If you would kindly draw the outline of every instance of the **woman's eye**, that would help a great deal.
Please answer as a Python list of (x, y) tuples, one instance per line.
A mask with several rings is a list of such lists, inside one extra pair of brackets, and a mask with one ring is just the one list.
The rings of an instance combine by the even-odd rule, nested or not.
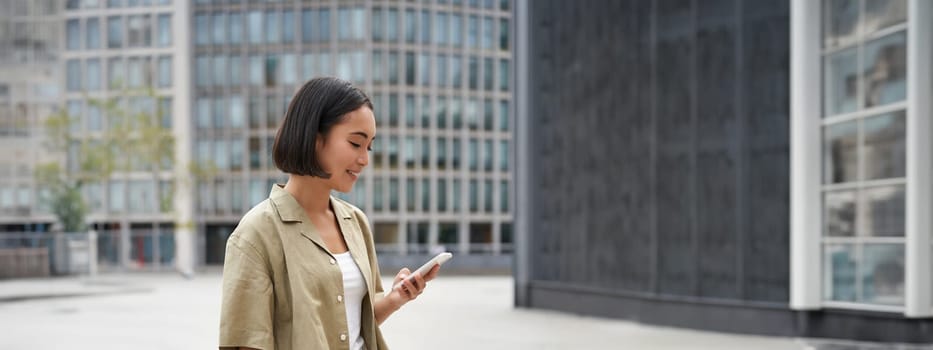
[(359, 148), (360, 146), (361, 145), (353, 142), (348, 142), (355, 148)]

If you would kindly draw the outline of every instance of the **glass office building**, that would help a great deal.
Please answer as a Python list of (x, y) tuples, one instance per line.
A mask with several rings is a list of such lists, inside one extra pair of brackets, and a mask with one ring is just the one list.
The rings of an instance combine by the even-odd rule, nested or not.
[(14, 232), (47, 230), (54, 217), (39, 208), (37, 190), (33, 174), (36, 161), (52, 161), (50, 156), (41, 152), (41, 137), (44, 133), (38, 127), (43, 117), (54, 112), (59, 104), (61, 71), (60, 66), (60, 48), (64, 42), (64, 24), (61, 20), (62, 9), (58, 1), (51, 0), (33, 1), (2, 0), (0, 5), (4, 10), (0, 12), (0, 151), (0, 231)]
[(508, 1), (306, 1), (300, 2), (196, 1), (192, 9), (193, 53), (192, 133), (194, 137), (193, 160), (202, 164), (213, 162), (218, 172), (198, 185), (197, 215), (202, 219), (207, 263), (220, 263), (225, 240), (241, 214), (266, 197), (272, 184), (285, 182), (283, 175), (275, 168), (270, 154), (275, 134), (291, 95), (308, 79), (317, 76), (337, 76), (357, 84), (373, 98), (379, 131), (370, 164), (351, 194), (340, 195), (365, 211), (373, 223), (377, 248), (381, 253), (422, 254), (441, 248), (462, 254), (502, 254), (511, 248), (511, 220), (509, 215), (510, 93), (510, 14)]
[[(307, 80), (316, 76), (336, 76), (354, 82), (373, 98), (379, 131), (370, 164), (351, 194), (337, 194), (366, 211), (374, 227), (377, 249), (385, 256), (418, 256), (442, 248), (462, 255), (507, 256), (512, 246), (510, 204), (511, 104), (511, 12), (509, 0), (420, 1), (72, 0), (60, 5), (61, 52), (56, 65), (60, 68), (61, 106), (77, 117), (76, 133), (92, 138), (107, 128), (107, 117), (87, 99), (115, 97), (129, 109), (156, 113), (162, 126), (172, 129), (177, 142), (174, 164), (162, 164), (155, 179), (143, 168), (114, 173), (108, 180), (86, 186), (85, 193), (92, 211), (90, 219), (96, 229), (121, 234), (125, 242), (114, 242), (114, 249), (127, 251), (114, 258), (117, 264), (133, 261), (166, 263), (174, 257), (173, 233), (181, 222), (189, 223), (197, 233), (194, 242), (198, 263), (221, 264), (225, 241), (243, 213), (267, 197), (273, 183), (284, 183), (286, 177), (275, 168), (270, 155), (275, 132), (292, 94)], [(14, 219), (27, 222), (51, 220), (33, 215)], [(139, 246), (132, 238), (141, 231), (148, 235)], [(177, 212), (191, 212), (190, 220), (178, 220)], [(132, 93), (152, 86), (154, 94)], [(179, 191), (179, 182), (190, 182), (185, 191)], [(177, 173), (183, 173), (187, 181), (178, 181)]]

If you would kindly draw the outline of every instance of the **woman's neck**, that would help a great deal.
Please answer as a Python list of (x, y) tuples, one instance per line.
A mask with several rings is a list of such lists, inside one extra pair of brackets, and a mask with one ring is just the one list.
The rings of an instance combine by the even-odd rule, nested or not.
[(284, 187), (285, 190), (291, 194), (307, 213), (311, 216), (315, 214), (322, 214), (327, 213), (330, 209), (330, 204), (329, 200), (330, 194), (330, 188), (324, 183), (325, 179), (309, 176), (289, 175), (289, 179)]

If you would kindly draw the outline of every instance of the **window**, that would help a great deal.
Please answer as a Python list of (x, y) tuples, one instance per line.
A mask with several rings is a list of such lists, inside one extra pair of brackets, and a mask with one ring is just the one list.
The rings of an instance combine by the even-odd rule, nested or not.
[(461, 169), (461, 156), (462, 152), (461, 141), (459, 138), (454, 138), (452, 141), (451, 160), (451, 164), (452, 168), (457, 169)]
[(211, 82), (211, 78), (210, 59), (208, 56), (200, 55), (195, 58), (195, 85), (199, 87), (204, 87), (209, 86)]
[(386, 80), (385, 73), (386, 73), (383, 55), (382, 51), (373, 51), (371, 58), (371, 64), (372, 80), (374, 84), (383, 84)]
[(417, 31), (416, 12), (413, 10), (406, 10), (405, 15), (405, 39), (407, 43), (415, 43), (417, 36)]
[(479, 66), (478, 58), (474, 56), (471, 56), (468, 61), (468, 86), (470, 90), (478, 90)]
[[(499, 169), (502, 171), (509, 171), (509, 142), (506, 140), (500, 140), (499, 151)], [(491, 144), (488, 145), (491, 147)]]
[(79, 60), (75, 59), (69, 59), (66, 64), (66, 75), (67, 79), (66, 84), (67, 91), (72, 92), (76, 92), (82, 89), (81, 82), (82, 84), (81, 73), (81, 65)]
[(451, 209), (455, 212), (460, 212), (462, 207), (461, 204), (462, 193), (461, 186), (461, 179), (452, 179), (452, 204)]
[(452, 87), (458, 88), (462, 87), (462, 60), (460, 56), (451, 56), (450, 68), (452, 72), (451, 79)]
[(160, 47), (166, 47), (172, 45), (171, 14), (159, 14), (157, 21), (157, 40), (156, 44)]
[(418, 71), (419, 81), (421, 86), (430, 86), (430, 67), (431, 69), (430, 55), (423, 53), (418, 55)]
[(281, 42), (281, 34), (280, 29), (281, 23), (279, 19), (279, 13), (276, 11), (265, 11), (265, 42), (270, 44), (275, 43)]
[(96, 91), (101, 89), (102, 85), (101, 78), (102, 80), (102, 72), (100, 59), (88, 59), (86, 63), (86, 74), (87, 78), (86, 85), (87, 90), (92, 91)]
[(493, 87), (494, 81), (494, 64), (492, 58), (484, 58), (483, 65), (483, 89), (486, 90), (491, 91), (495, 88)]
[(509, 19), (500, 19), (499, 28), (500, 37), (499, 40), (499, 46), (500, 50), (509, 50)]
[(424, 169), (428, 169), (430, 166), (430, 152), (431, 148), (430, 143), (430, 137), (424, 136), (421, 140), (421, 167)]
[(150, 18), (148, 15), (135, 15), (128, 17), (127, 25), (128, 37), (128, 47), (151, 47), (152, 41)]
[(400, 193), (399, 184), (399, 180), (393, 177), (389, 179), (389, 211), (395, 212), (399, 210), (399, 197)]
[(447, 202), (447, 179), (437, 179), (437, 190), (436, 194), (437, 202), (437, 210), (440, 212), (446, 212), (448, 207)]
[(374, 211), (382, 211), (384, 207), (384, 179), (380, 178), (374, 178), (373, 181), (373, 199), (372, 203)]
[(284, 84), (295, 84), (298, 76), (297, 71), (297, 60), (295, 54), (283, 54), (282, 57), (282, 79), (281, 79)]
[(499, 63), (499, 89), (502, 91), (509, 91), (509, 61), (505, 59), (501, 59)]
[(470, 98), (466, 104), (465, 112), (467, 124), (470, 130), (477, 130), (479, 127), (479, 121), (478, 114), (479, 104), (478, 100), (474, 98)]
[(435, 109), (436, 113), (436, 128), (443, 129), (447, 127), (447, 99), (442, 96), (438, 96)]
[(412, 170), (415, 166), (418, 152), (415, 137), (411, 136), (406, 136), (405, 140), (403, 157), (404, 159), (405, 167)]
[(431, 41), (431, 17), (430, 12), (426, 10), (422, 10), (421, 15), (421, 44), (429, 44)]
[(226, 15), (223, 13), (214, 13), (212, 16), (212, 26), (211, 35), (213, 44), (218, 45), (225, 44), (226, 40), (226, 30), (227, 26), (226, 19)]
[(331, 34), (330, 14), (330, 10), (325, 9), (321, 9), (319, 13), (318, 27), (317, 34), (317, 42), (325, 42), (330, 40)]
[(469, 208), (470, 212), (478, 212), (478, 192), (479, 192), (477, 180), (473, 179), (469, 181)]
[(509, 212), (509, 183), (503, 179), (500, 183), (499, 193), (500, 195), (500, 212), (505, 213)]
[(415, 56), (413, 52), (405, 52), (405, 79), (406, 85), (411, 86), (415, 85)]
[(430, 186), (430, 180), (425, 178), (421, 182), (421, 210), (425, 212), (429, 212), (431, 208), (430, 203), (430, 193), (431, 195)]
[(393, 169), (397, 168), (399, 164), (399, 140), (398, 136), (389, 136), (388, 148), (389, 168)]
[(282, 36), (283, 42), (288, 43), (294, 42), (295, 38), (295, 16), (294, 11), (287, 10), (283, 12), (282, 21)]
[(436, 59), (436, 71), (437, 76), (436, 78), (438, 87), (448, 87), (448, 60), (446, 55), (438, 55)]
[(493, 180), (485, 180), (484, 183), (483, 190), (484, 196), (483, 194), (484, 202), (484, 211), (487, 213), (491, 213), (493, 210), (493, 204), (494, 200), (493, 193)]
[(235, 12), (230, 14), (228, 24), (229, 22), (229, 42), (232, 44), (238, 44), (242, 43), (243, 39), (243, 17), (239, 12)]
[(477, 16), (471, 16), (468, 18), (467, 35), (467, 44), (469, 48), (479, 48), (478, 42), (479, 32), (479, 20)]
[(509, 102), (506, 100), (501, 100), (499, 104), (499, 131), (508, 131), (509, 127)]
[(118, 57), (108, 59), (108, 71), (109, 89), (117, 89), (122, 86), (125, 82), (125, 69), (123, 59)]
[(123, 37), (123, 33), (122, 18), (118, 16), (112, 16), (108, 18), (108, 48), (120, 48), (122, 45)]
[(442, 170), (446, 168), (446, 162), (447, 144), (446, 139), (442, 138), (437, 138), (437, 147), (435, 150), (436, 164), (437, 168)]
[(447, 13), (442, 12), (438, 12), (436, 16), (435, 29), (435, 43), (439, 45), (447, 45), (449, 37), (449, 33), (448, 32), (449, 28), (448, 17)]
[(195, 17), (195, 45), (206, 45), (210, 43), (210, 36), (211, 32), (209, 29), (209, 16), (206, 14), (196, 14)]
[(239, 86), (242, 82), (242, 73), (243, 67), (241, 64), (241, 58), (237, 54), (233, 54), (235, 55), (229, 58), (229, 65), (230, 69), (229, 84), (231, 86)]
[(491, 171), (493, 167), (493, 144), (492, 140), (484, 140), (484, 152), (483, 156), (484, 164), (484, 171)]
[(229, 73), (227, 69), (227, 57), (222, 54), (218, 54), (213, 57), (213, 63), (211, 68), (213, 72), (213, 77), (212, 82), (214, 86), (223, 86), (227, 84), (227, 80), (229, 76)]
[(822, 186), (823, 209), (822, 246), (824, 279), (828, 282), (823, 291), (824, 300), (875, 304), (904, 305), (904, 254), (906, 216), (906, 111), (902, 104), (905, 100), (907, 68), (906, 61), (906, 1), (853, 1), (823, 1), (823, 57)]
[(391, 127), (397, 127), (399, 122), (399, 106), (398, 95), (393, 93), (394, 94), (389, 94), (388, 99), (388, 103), (389, 125)]
[(490, 132), (493, 128), (494, 112), (493, 114), (494, 108), (493, 103), (491, 99), (485, 99), (483, 103), (483, 129)]
[(481, 41), (483, 49), (491, 49), (493, 46), (493, 37), (494, 29), (493, 27), (494, 23), (491, 17), (484, 17), (482, 27), (482, 34)]
[(450, 22), (451, 28), (450, 32), (451, 36), (451, 45), (455, 47), (461, 47), (463, 44), (463, 39), (462, 28), (463, 24), (462, 15), (455, 14), (451, 15)]
[(267, 87), (274, 87), (279, 85), (278, 78), (280, 77), (279, 68), (279, 56), (276, 54), (270, 54), (266, 56), (265, 65), (265, 83)]
[(397, 42), (399, 38), (399, 15), (397, 9), (389, 9), (387, 13), (387, 24), (386, 37), (389, 42)]
[(479, 157), (478, 141), (475, 139), (470, 139), (469, 142), (468, 158), (469, 160), (469, 170), (474, 171), (478, 170), (478, 155)]
[(100, 22), (99, 18), (88, 18), (86, 24), (86, 49), (99, 49), (101, 46), (101, 33)]
[(415, 126), (416, 115), (415, 98), (413, 94), (407, 94), (405, 98), (405, 123), (407, 127), (412, 128)]
[(383, 41), (384, 37), (383, 35), (385, 31), (385, 23), (383, 13), (383, 9), (375, 6), (372, 10), (371, 19), (371, 37), (374, 42), (379, 42)]
[(248, 36), (250, 44), (261, 44), (263, 37), (262, 16), (262, 12), (258, 11), (251, 11), (248, 15), (247, 19), (248, 23)]
[(389, 84), (398, 84), (399, 76), (398, 65), (399, 67), (399, 56), (398, 52), (390, 52), (388, 56), (388, 78)]
[(415, 211), (415, 179), (409, 178), (405, 180), (405, 210), (411, 212)]
[(81, 48), (80, 40), (81, 36), (80, 20), (76, 19), (71, 19), (67, 21), (66, 27), (67, 39), (67, 43), (66, 48), (69, 50), (80, 50)]

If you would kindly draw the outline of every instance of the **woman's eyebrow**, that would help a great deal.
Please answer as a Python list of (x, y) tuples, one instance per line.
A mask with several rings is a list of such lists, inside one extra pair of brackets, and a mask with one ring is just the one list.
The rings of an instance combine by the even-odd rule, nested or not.
[(356, 132), (351, 132), (351, 135), (357, 135), (364, 136), (362, 137), (369, 139), (368, 134), (362, 131), (354, 131)]

